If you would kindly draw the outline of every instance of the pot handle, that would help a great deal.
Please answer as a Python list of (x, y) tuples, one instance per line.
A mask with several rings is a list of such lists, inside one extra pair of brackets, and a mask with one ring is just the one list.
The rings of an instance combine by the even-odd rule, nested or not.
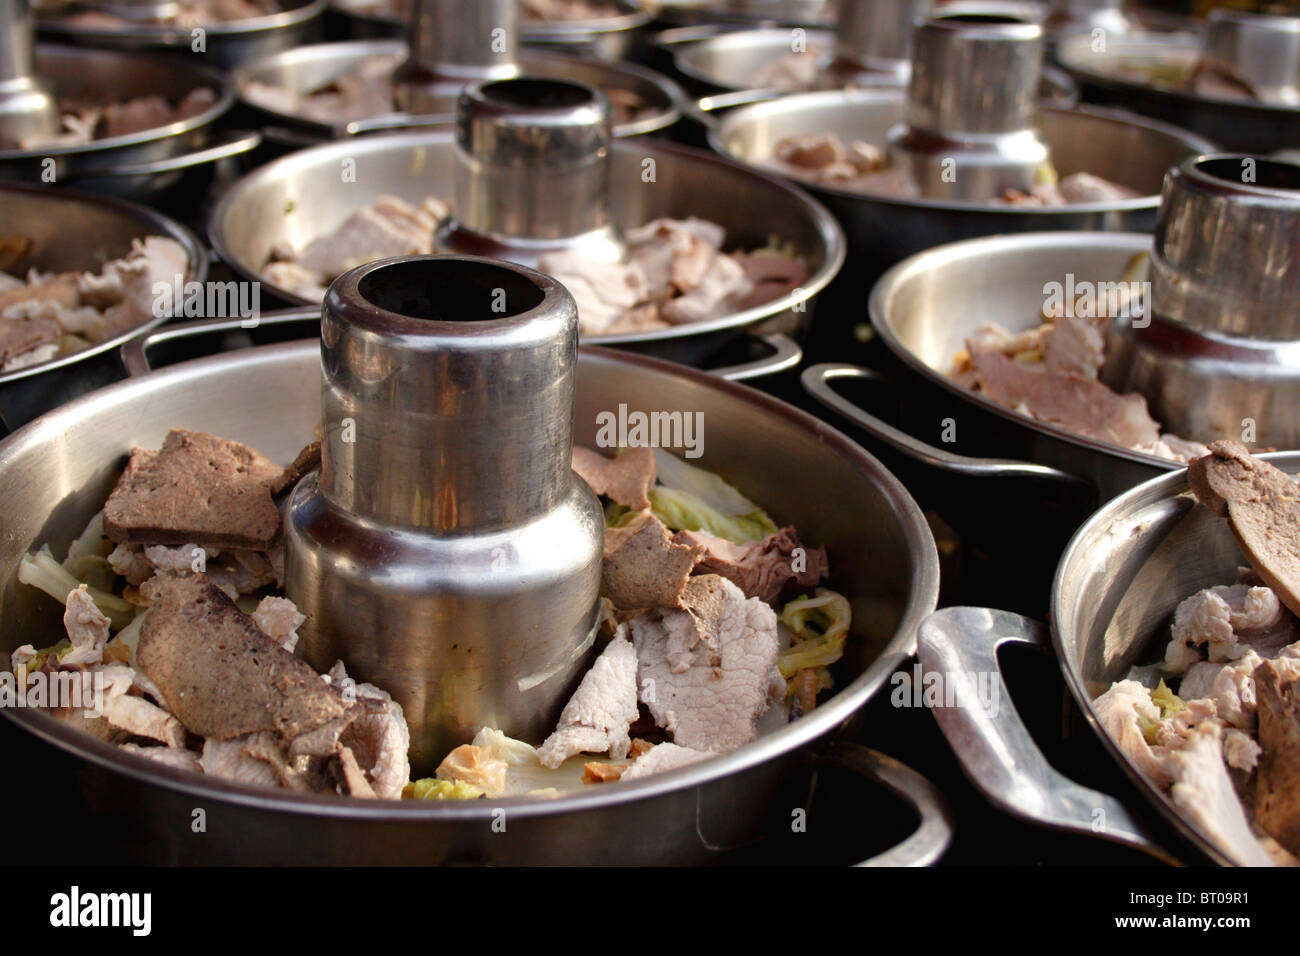
[(771, 333), (751, 336), (771, 349), (771, 354), (749, 362), (706, 370), (708, 373), (729, 381), (744, 381), (775, 374), (796, 367), (802, 359), (803, 353), (800, 345), (787, 335), (780, 333)]
[(728, 109), (760, 102), (779, 99), (790, 95), (788, 91), (766, 88), (753, 88), (725, 92), (704, 96), (697, 100), (687, 99), (682, 106), (683, 115), (708, 129), (715, 129), (718, 125), (718, 119), (712, 114)]
[(270, 311), (262, 314), (252, 324), (248, 324), (251, 320), (234, 317), (213, 318), (166, 325), (127, 340), (119, 349), (119, 358), (128, 377), (138, 377), (148, 374), (152, 369), (148, 355), (150, 349), (169, 340), (195, 337), (200, 335), (243, 330), (250, 331), (261, 326), (300, 323), (311, 323), (318, 327), (320, 319), (320, 308), (299, 308)]
[(195, 151), (154, 161), (115, 166), (111, 168), (89, 171), (82, 177), (72, 177), (73, 181), (136, 176), (146, 176), (182, 170), (246, 154), (257, 148), (262, 143), (262, 134), (257, 131), (238, 131), (227, 134), (220, 142)]
[(1051, 479), (1092, 493), (1092, 486), (1083, 479), (1048, 466), (1006, 459), (968, 457), (938, 448), (912, 436), (870, 414), (834, 391), (830, 383), (838, 379), (859, 379), (885, 385), (891, 384), (888, 378), (873, 370), (847, 364), (824, 363), (811, 366), (802, 373), (801, 380), (803, 387), (817, 402), (839, 414), (859, 428), (902, 453), (925, 464), (945, 472), (967, 477), (1009, 478), (1018, 476)]
[(862, 745), (838, 739), (817, 748), (812, 757), (814, 763), (841, 767), (871, 781), (909, 804), (920, 818), (920, 825), (908, 838), (885, 852), (854, 865), (865, 867), (929, 866), (936, 862), (947, 850), (953, 838), (954, 818), (948, 801), (936, 786), (920, 774), (890, 757)]
[[(1051, 767), (1029, 733), (1010, 700), (997, 657), (998, 648), (1016, 643), (1049, 649), (1048, 629), (1044, 624), (1013, 613), (972, 607), (949, 607), (933, 613), (921, 625), (918, 636), (918, 657), (923, 674), (938, 674), (942, 691), (930, 709), (967, 777), (981, 794), (1002, 811), (1039, 825), (1094, 836), (1133, 846), (1170, 863), (1179, 862), (1155, 843), (1149, 831), (1119, 800), (1070, 780)], [(997, 706), (987, 707), (976, 688), (982, 676)]]

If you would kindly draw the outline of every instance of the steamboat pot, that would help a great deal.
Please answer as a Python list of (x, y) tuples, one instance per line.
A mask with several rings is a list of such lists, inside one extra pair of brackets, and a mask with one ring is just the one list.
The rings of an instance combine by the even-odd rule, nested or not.
[[(624, 229), (664, 216), (709, 218), (726, 227), (728, 249), (765, 247), (774, 236), (806, 260), (809, 275), (801, 287), (778, 299), (716, 319), (659, 330), (602, 336), (599, 343), (691, 364), (704, 362), (734, 337), (750, 329), (800, 336), (812, 321), (816, 297), (838, 272), (845, 256), (843, 233), (828, 212), (797, 189), (702, 152), (657, 141), (614, 144), (609, 198), (614, 224)], [(394, 134), (315, 147), (281, 158), (245, 176), (223, 195), (209, 221), (209, 237), (217, 254), (245, 277), (263, 282), (263, 292), (288, 303), (308, 304), (303, 297), (258, 278), (274, 246), (285, 243), (297, 248), (335, 228), (355, 210), (387, 193), (417, 204), (430, 195), (446, 198), (454, 195), (455, 141), (450, 130)], [(341, 162), (354, 162), (357, 180), (341, 190), (337, 185)], [(653, 162), (654, 181), (643, 179), (647, 159)]]
[[(123, 201), (89, 196), (45, 186), (0, 185), (0, 233), (8, 240), (19, 240), (23, 251), (0, 264), (0, 269), (18, 277), (33, 268), (42, 272), (97, 271), (107, 262), (129, 253), (133, 240), (157, 234), (175, 240), (185, 249), (188, 264), (185, 282), (203, 282), (207, 271), (207, 255), (197, 238), (184, 226), (147, 208)], [(161, 314), (135, 328), (84, 349), (17, 370), (0, 373), (0, 434), (5, 434), (57, 405), (124, 377), (117, 350), (126, 340), (163, 322), (167, 315)]]
[[(871, 456), (817, 419), (753, 390), (652, 359), (584, 346), (577, 363), (574, 441), (593, 445), (597, 413), (604, 409), (702, 411), (709, 429), (700, 465), (720, 473), (806, 537), (828, 546), (837, 585), (853, 604), (855, 634), (840, 665), (837, 691), (808, 715), (734, 752), (643, 781), (593, 788), (553, 799), (385, 803), (263, 790), (181, 773), (108, 746), (37, 711), (7, 708), (2, 716), (78, 761), (83, 813), (113, 815), (113, 829), (127, 828), (135, 843), (168, 862), (243, 863), (496, 863), (630, 864), (706, 862), (752, 838), (785, 775), (802, 767), (806, 746), (850, 727), (856, 713), (914, 651), (916, 626), (937, 604), (938, 569), (935, 545), (922, 514), (903, 487)], [(321, 350), (312, 339), (267, 346), (190, 361), (108, 387), (42, 417), (0, 444), (0, 510), (8, 531), (0, 548), (0, 612), (4, 648), (53, 640), (61, 619), (56, 603), (15, 580), (22, 554), (46, 541), (59, 554), (101, 505), (133, 446), (156, 447), (171, 427), (201, 429), (250, 443), (277, 461), (291, 459), (320, 422)], [(880, 861), (930, 862), (942, 852), (950, 834), (943, 796), (893, 762), (838, 744), (824, 758), (856, 766), (905, 794), (922, 818), (921, 829)], [(207, 836), (191, 831), (193, 807), (205, 807)], [(144, 340), (128, 343), (133, 368), (146, 360)]]
[[(945, 699), (933, 713), (967, 776), (992, 803), (1010, 814), (1051, 828), (1087, 834), (1138, 847), (1166, 861), (1233, 863), (1237, 858), (1177, 811), (1169, 797), (1148, 781), (1101, 726), (1091, 701), (1127, 674), (1130, 668), (1162, 661), (1175, 606), (1202, 588), (1236, 581), (1237, 567), (1247, 564), (1226, 521), (1195, 502), (1184, 468), (1141, 484), (1106, 504), (1078, 530), (1057, 564), (1051, 599), (1050, 625), (1002, 611), (969, 607), (945, 608), (921, 626), (919, 656), (923, 669), (945, 675)], [(975, 699), (975, 675), (1000, 675), (997, 650), (1019, 643), (1054, 650), (1067, 685), (1089, 725), (1147, 802), (1172, 829), (1173, 838), (1159, 831), (1149, 813), (1068, 779), (1050, 766), (1008, 700), (1005, 684), (993, 687), (1003, 704), (992, 714)], [(1291, 475), (1300, 472), (1300, 453), (1291, 452), (1263, 456)]]

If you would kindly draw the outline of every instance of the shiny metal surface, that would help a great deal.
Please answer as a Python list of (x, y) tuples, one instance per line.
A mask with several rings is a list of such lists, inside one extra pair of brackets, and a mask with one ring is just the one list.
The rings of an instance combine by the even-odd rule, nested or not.
[[(918, 506), (876, 460), (827, 425), (768, 396), (679, 366), (600, 349), (582, 349), (578, 358), (574, 434), (576, 442), (594, 445), (596, 414), (625, 402), (630, 409), (704, 411), (709, 431), (700, 465), (715, 470), (765, 506), (777, 521), (796, 524), (806, 539), (826, 544), (834, 562), (834, 584), (850, 598), (856, 624), (843, 666), (841, 690), (802, 719), (729, 754), (653, 778), (546, 800), (384, 803), (259, 790), (175, 771), (135, 755), (123, 754), (34, 710), (5, 708), (0, 714), (79, 760), (88, 814), (109, 814), (158, 857), (172, 862), (497, 863), (704, 863), (753, 838), (783, 774), (797, 766), (799, 750), (841, 728), (914, 651), (916, 627), (937, 601), (938, 567), (935, 545)], [(0, 445), (0, 512), (12, 517), (0, 546), (0, 648), (46, 642), (59, 629), (59, 615), (47, 597), (17, 585), (14, 574), (22, 553), (45, 541), (59, 554), (104, 500), (132, 446), (156, 447), (172, 426), (202, 429), (248, 442), (275, 460), (290, 461), (320, 422), (320, 346), (311, 340), (192, 361), (106, 389), (45, 416)], [(209, 831), (240, 835), (228, 840), (197, 839), (173, 820), (187, 818), (197, 798), (207, 810)], [(802, 463), (795, 472), (771, 466), (777, 459)], [(787, 804), (774, 807), (788, 827)], [(503, 809), (509, 826), (492, 828)]]
[(1007, 189), (1029, 191), (1050, 154), (1036, 127), (1036, 95), (1042, 68), (1044, 37), (1042, 27), (1028, 20), (999, 15), (966, 13), (937, 15), (917, 24), (914, 32), (912, 66), (903, 121), (887, 131), (886, 140), (891, 163), (907, 169), (924, 197), (948, 200), (985, 201), (1000, 197)]
[(407, 56), (393, 75), (398, 108), (412, 114), (435, 114), (454, 109), (461, 92), (468, 85), (506, 79), (519, 75), (519, 29), (520, 9), (518, 0), (476, 0), (472, 4), (460, 0), (411, 0), (412, 9), (407, 22)]
[(830, 382), (858, 374), (834, 365), (820, 365), (804, 371), (805, 388), (827, 407), (851, 417), (858, 427), (916, 459), (954, 474), (990, 476), (1036, 475), (1069, 484), (1088, 483), (1101, 502), (1154, 476), (1178, 467), (1176, 462), (1097, 441), (1020, 414), (960, 385), (948, 376), (954, 355), (979, 326), (994, 321), (1015, 333), (1039, 325), (1048, 282), (1115, 282), (1135, 254), (1150, 250), (1151, 236), (1136, 234), (1040, 233), (990, 237), (945, 245), (914, 256), (890, 269), (873, 287), (869, 304), (872, 325), (890, 351), (925, 383), (953, 395), (983, 416), (984, 422), (965, 424), (967, 432), (991, 422), (1009, 436), (1014, 458), (975, 458), (959, 455), (903, 433), (838, 397), (833, 402)]
[[(303, 95), (324, 86), (343, 75), (354, 72), (365, 63), (390, 58), (396, 66), (404, 56), (407, 48), (403, 41), (369, 40), (303, 46), (251, 63), (234, 74), (234, 82), (244, 104), (272, 120), (326, 139), (362, 132), (413, 126), (449, 126), (454, 121), (452, 112), (427, 115), (394, 114), (349, 128), (347, 121), (327, 125), (298, 114), (267, 108), (244, 93), (251, 81), (281, 86)], [(620, 90), (636, 95), (647, 107), (642, 115), (615, 125), (615, 134), (620, 137), (641, 135), (669, 127), (680, 118), (684, 93), (666, 77), (639, 67), (524, 50), (519, 59), (520, 70), (527, 75), (582, 83), (605, 91)]]
[(527, 266), (536, 266), (539, 256), (549, 251), (574, 250), (595, 261), (616, 262), (623, 258), (624, 247), (610, 213), (612, 126), (609, 100), (597, 89), (563, 81), (524, 78), (472, 85), (461, 94), (457, 110), (454, 213), (439, 228), (435, 244), (441, 249), (503, 258)]
[(279, 12), (263, 16), (204, 25), (200, 34), (187, 27), (166, 23), (141, 22), (118, 25), (89, 25), (67, 22), (56, 16), (38, 18), (38, 31), (42, 39), (92, 48), (189, 54), (218, 69), (231, 69), (278, 52), (318, 40), (319, 20), (329, 0), (282, 0)]
[[(0, 184), (0, 237), (23, 250), (16, 256), (6, 256), (0, 270), (21, 277), (31, 268), (46, 273), (99, 270), (107, 262), (130, 252), (132, 240), (154, 235), (169, 237), (185, 248), (188, 261), (185, 282), (203, 282), (207, 273), (207, 255), (197, 237), (184, 226), (143, 206), (56, 189), (49, 186)], [(141, 325), (88, 348), (21, 369), (0, 373), (0, 434), (5, 434), (44, 412), (93, 389), (122, 378), (124, 373), (117, 359), (117, 350), (124, 341), (165, 321), (165, 312)]]
[(577, 310), (567, 290), (544, 275), (494, 260), (466, 257), (408, 257), (357, 268), (333, 282), (322, 311), (322, 462), (319, 475), (306, 478), (291, 495), (285, 521), (287, 595), (308, 618), (301, 631), (304, 656), (321, 672), (341, 658), (355, 678), (386, 688), (402, 706), (411, 732), (413, 774), (429, 776), (445, 755), (487, 725), (527, 740), (543, 740), (588, 664), (600, 590), (604, 519), (597, 496), (572, 472), (573, 372), (578, 340)]
[[(1109, 39), (1099, 47), (1090, 35), (1064, 38), (1057, 48), (1057, 60), (1078, 81), (1087, 101), (1119, 106), (1184, 128), (1218, 143), (1222, 148), (1262, 154), (1295, 146), (1300, 140), (1300, 108), (1282, 103), (1199, 94), (1179, 87), (1173, 78), (1187, 75), (1201, 58), (1202, 40), (1193, 34), (1131, 36)], [(1164, 78), (1160, 82), (1126, 73), (1126, 69), (1154, 70)]]
[(0, 7), (0, 148), (17, 148), (32, 136), (51, 136), (58, 132), (60, 125), (58, 107), (49, 89), (33, 72), (34, 19), (28, 0), (13, 0)]
[(835, 5), (833, 0), (657, 0), (660, 8), (660, 18), (670, 23), (681, 25), (728, 23), (751, 25), (774, 23), (782, 25), (826, 27), (833, 25), (835, 18)]
[[(755, 325), (796, 333), (814, 318), (814, 299), (836, 274), (844, 260), (844, 237), (830, 215), (800, 192), (776, 180), (737, 167), (706, 153), (656, 141), (617, 142), (613, 147), (611, 204), (614, 225), (623, 230), (663, 216), (682, 218), (693, 215), (716, 221), (727, 229), (727, 245), (742, 248), (764, 247), (775, 235), (808, 261), (809, 279), (790, 295), (723, 318), (661, 330), (601, 337), (600, 342), (648, 352), (678, 361), (699, 362), (713, 353), (727, 338)], [(455, 144), (450, 131), (396, 134), (319, 146), (274, 161), (245, 176), (224, 194), (210, 217), (208, 235), (219, 256), (247, 278), (256, 280), (273, 247), (282, 242), (297, 248), (337, 227), (350, 213), (386, 193), (418, 204), (429, 194), (444, 197), (454, 194)], [(309, 304), (288, 290), (264, 282), (263, 293), (297, 304)], [(344, 159), (355, 163), (356, 182), (338, 189), (339, 168)]]
[[(520, 23), (520, 35), (524, 43), (533, 48), (547, 47), (555, 51), (593, 57), (607, 61), (625, 60), (636, 52), (648, 25), (655, 20), (658, 8), (654, 0), (609, 0), (618, 12), (615, 16), (586, 19), (544, 21), (524, 17)], [(327, 15), (342, 23), (345, 36), (350, 39), (390, 38), (403, 35), (405, 25), (399, 15), (374, 0), (332, 0)]]
[[(888, 198), (837, 187), (799, 183), (829, 208), (846, 230), (851, 257), (865, 269), (879, 270), (910, 255), (953, 240), (992, 234), (1046, 230), (1147, 231), (1154, 227), (1164, 171), (1190, 154), (1213, 151), (1213, 145), (1189, 133), (1124, 114), (1094, 109), (1062, 110), (1041, 107), (1036, 120), (1060, 176), (1086, 171), (1137, 190), (1137, 198), (1114, 202), (1073, 204), (1057, 207), (1025, 207), (999, 203)], [(709, 135), (710, 143), (718, 152), (760, 169), (773, 170), (771, 158), (778, 141), (794, 134), (836, 132), (843, 138), (883, 144), (889, 130), (905, 117), (905, 96), (901, 91), (860, 89), (799, 94), (732, 110)]]
[(1145, 394), (1153, 416), (1178, 435), (1207, 442), (1225, 437), (1240, 440), (1247, 431), (1260, 448), (1300, 448), (1300, 263), (1295, 258), (1300, 231), (1300, 166), (1254, 157), (1220, 154), (1185, 161), (1168, 174), (1151, 259), (1150, 316), (1138, 321), (1118, 317), (1110, 330), (1111, 349), (1102, 378), (1114, 388)]
[(853, 67), (871, 70), (883, 70), (905, 79), (909, 71), (916, 20), (928, 15), (933, 5), (932, 0), (839, 0), (835, 29), (833, 72), (849, 77)]
[[(1050, 0), (1044, 26), (1051, 39), (1077, 33), (1084, 33), (1094, 39), (1099, 36), (1118, 37), (1134, 32), (1139, 26), (1125, 12), (1123, 0)], [(1099, 35), (1093, 31), (1103, 31)]]
[(51, 145), (30, 149), (0, 149), (0, 180), (48, 183), (75, 185), (79, 179), (121, 166), (171, 159), (207, 146), (215, 123), (234, 105), (235, 93), (221, 74), (206, 67), (131, 51), (37, 44), (35, 55), (36, 73), (49, 82), (56, 97), (106, 101), (158, 95), (174, 105), (195, 89), (206, 87), (217, 93), (216, 103), (198, 115), (165, 126), (77, 145)]
[(1221, 8), (1209, 11), (1205, 30), (1204, 57), (1206, 62), (1248, 82), (1262, 101), (1300, 107), (1300, 17), (1267, 15)]

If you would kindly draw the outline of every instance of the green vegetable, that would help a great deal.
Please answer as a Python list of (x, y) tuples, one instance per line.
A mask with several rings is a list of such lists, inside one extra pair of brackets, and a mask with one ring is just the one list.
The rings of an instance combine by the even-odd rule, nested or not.
[(484, 791), (470, 784), (458, 781), (453, 782), (429, 778), (423, 778), (409, 783), (404, 787), (402, 795), (404, 799), (429, 800), (439, 800), (458, 799), (462, 800), (477, 799), (484, 795)]
[(788, 679), (800, 670), (817, 667), (826, 667), (840, 659), (851, 622), (851, 608), (846, 598), (831, 589), (818, 588), (811, 597), (802, 596), (788, 603), (781, 612), (781, 622), (792, 632), (793, 644), (778, 655), (778, 666), (783, 676)]
[(604, 507), (606, 528), (617, 528), (629, 525), (638, 513), (627, 507), (611, 500)]
[(1168, 719), (1187, 707), (1185, 702), (1171, 691), (1162, 678), (1156, 689), (1149, 692), (1152, 702), (1160, 708), (1162, 719)]
[(1157, 733), (1161, 723), (1151, 719), (1140, 713), (1137, 716), (1138, 725), (1143, 735), (1144, 739), (1148, 745), (1155, 745), (1157, 742)]
[(735, 514), (723, 513), (690, 492), (657, 485), (648, 492), (652, 514), (672, 530), (704, 531), (737, 544), (743, 544), (759, 540), (779, 530), (770, 517), (760, 508)]
[[(40, 551), (24, 555), (20, 562), (17, 576), (20, 582), (36, 587), (65, 605), (69, 594), (83, 583), (54, 559), (47, 544)], [(131, 622), (137, 609), (131, 603), (115, 595), (93, 587), (88, 587), (89, 594), (101, 612), (107, 616), (113, 629), (119, 630)]]
[(686, 492), (708, 507), (728, 516), (747, 515), (761, 510), (760, 506), (748, 498), (716, 474), (690, 464), (663, 449), (653, 449), (659, 485), (682, 492)]

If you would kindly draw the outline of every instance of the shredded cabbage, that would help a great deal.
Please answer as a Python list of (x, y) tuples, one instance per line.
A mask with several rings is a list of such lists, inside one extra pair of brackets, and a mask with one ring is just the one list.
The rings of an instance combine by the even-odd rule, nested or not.
[[(47, 544), (37, 552), (24, 555), (20, 562), (17, 576), (20, 582), (36, 587), (65, 605), (69, 594), (83, 583), (54, 559)], [(113, 630), (120, 630), (133, 620), (136, 610), (134, 605), (122, 598), (93, 587), (88, 587), (89, 594), (102, 613), (108, 617)]]
[(649, 489), (652, 514), (672, 530), (703, 531), (738, 544), (743, 544), (759, 540), (780, 530), (761, 508), (729, 515), (720, 511), (690, 492), (661, 486)]
[(484, 796), (484, 791), (470, 784), (458, 781), (446, 781), (433, 778), (423, 778), (409, 783), (404, 787), (402, 794), (404, 799), (428, 800), (444, 800), (455, 799), (462, 800), (477, 799)]
[(1169, 689), (1162, 678), (1154, 690), (1149, 691), (1152, 702), (1160, 708), (1162, 719), (1168, 719), (1187, 707), (1185, 702)]
[(659, 485), (689, 494), (709, 508), (728, 516), (745, 515), (761, 510), (760, 506), (751, 500), (716, 474), (690, 464), (663, 449), (657, 448), (653, 450)]
[(537, 749), (526, 742), (509, 737), (499, 730), (484, 726), (473, 739), (472, 745), (486, 749), (494, 756), (513, 766), (522, 766), (538, 764)]
[(851, 608), (847, 599), (837, 592), (819, 587), (812, 596), (802, 596), (788, 603), (781, 612), (781, 621), (793, 634), (793, 644), (778, 654), (778, 666), (783, 676), (788, 679), (800, 670), (817, 667), (826, 667), (840, 659), (851, 622)]

